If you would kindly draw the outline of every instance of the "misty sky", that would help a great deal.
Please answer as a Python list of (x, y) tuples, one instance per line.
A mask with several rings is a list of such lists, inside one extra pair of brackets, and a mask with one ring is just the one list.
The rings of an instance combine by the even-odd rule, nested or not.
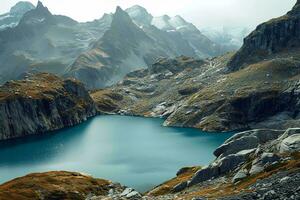
[[(43, 4), (48, 7), (52, 13), (66, 15), (78, 21), (86, 21), (100, 18), (105, 13), (109, 13), (114, 11), (116, 6), (119, 5), (124, 9), (136, 4), (143, 6), (151, 13), (155, 16), (166, 14), (173, 16), (178, 14), (184, 17), (188, 21), (193, 23), (200, 28), (209, 26), (213, 27), (228, 26), (255, 26), (262, 22), (282, 15), (292, 8), (296, 1), (297, 0), (180, 0), (174, 1), (176, 0), (42, 0)], [(10, 7), (14, 5), (19, 0), (0, 0), (0, 13), (4, 13), (8, 11)], [(38, 0), (28, 0), (35, 4), (36, 4)]]

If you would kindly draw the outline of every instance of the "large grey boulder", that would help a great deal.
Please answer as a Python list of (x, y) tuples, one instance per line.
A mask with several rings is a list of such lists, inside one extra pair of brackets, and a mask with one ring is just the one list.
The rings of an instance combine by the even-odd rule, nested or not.
[(214, 151), (214, 155), (217, 157), (221, 156), (222, 157), (226, 156), (230, 154), (234, 154), (242, 150), (257, 148), (259, 144), (263, 144), (269, 141), (276, 139), (282, 134), (283, 134), (283, 131), (277, 130), (268, 130), (259, 129), (255, 130), (247, 131), (235, 134), (234, 136), (225, 141), (223, 145), (222, 145)]
[(289, 153), (293, 152), (300, 151), (300, 134), (294, 134), (296, 135), (292, 135), (286, 138), (281, 142), (280, 147), (280, 153), (284, 153), (289, 152)]
[(252, 162), (252, 166), (249, 173), (252, 175), (257, 174), (263, 171), (268, 166), (274, 163), (279, 161), (281, 157), (276, 154), (272, 153), (263, 153), (260, 157), (256, 159)]
[(200, 170), (193, 176), (191, 180), (188, 184), (188, 186), (191, 186), (210, 179), (216, 178), (220, 176), (224, 175), (229, 172), (233, 171), (239, 166), (245, 162), (249, 156), (250, 155), (255, 151), (255, 149), (251, 149), (249, 150), (245, 150), (241, 151), (236, 154), (232, 154), (217, 160), (207, 167)]
[(188, 183), (188, 186), (191, 186), (202, 182), (210, 179), (214, 177), (215, 177), (219, 176), (219, 169), (220, 168), (216, 167), (209, 166), (202, 169), (197, 172), (196, 173)]
[(235, 183), (247, 177), (248, 175), (248, 174), (247, 170), (243, 169), (242, 169), (238, 171), (235, 175), (232, 180), (233, 183)]

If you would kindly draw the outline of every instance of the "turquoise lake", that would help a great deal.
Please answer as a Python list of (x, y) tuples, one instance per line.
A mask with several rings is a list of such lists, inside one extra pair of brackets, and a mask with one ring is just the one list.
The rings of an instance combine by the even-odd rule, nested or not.
[(14, 140), (0, 142), (0, 184), (14, 178), (34, 172), (42, 172), (56, 170), (62, 170), (82, 172), (98, 178), (108, 179), (134, 188), (142, 192), (150, 189), (154, 186), (159, 184), (175, 176), (177, 171), (183, 166), (205, 165), (209, 164), (214, 158), (213, 151), (227, 139), (232, 135), (232, 133), (210, 134), (193, 129), (165, 127), (162, 126), (163, 120), (134, 117), (118, 116), (99, 116), (93, 118), (82, 124), (74, 127), (39, 136), (32, 136)]

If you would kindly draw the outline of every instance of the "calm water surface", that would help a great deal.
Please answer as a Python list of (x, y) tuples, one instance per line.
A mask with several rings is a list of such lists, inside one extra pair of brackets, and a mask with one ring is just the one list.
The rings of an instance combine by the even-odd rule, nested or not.
[(201, 165), (205, 165), (214, 159), (213, 151), (229, 137), (233, 133), (209, 134), (197, 130), (191, 129), (163, 127), (161, 119), (151, 119), (134, 117), (118, 116), (98, 116), (78, 126), (42, 136), (32, 136), (11, 141), (0, 142), (0, 183), (4, 182), (19, 176), (34, 172), (41, 172), (55, 170), (62, 170), (83, 172), (96, 177), (112, 180), (135, 188), (140, 191), (144, 191), (175, 176), (177, 170), (184, 166)]

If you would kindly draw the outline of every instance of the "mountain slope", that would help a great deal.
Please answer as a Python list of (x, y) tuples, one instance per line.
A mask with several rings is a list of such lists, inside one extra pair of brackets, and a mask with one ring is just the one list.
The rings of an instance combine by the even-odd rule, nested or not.
[(89, 88), (102, 87), (121, 79), (126, 73), (140, 68), (144, 68), (155, 60), (156, 58), (170, 55), (166, 50), (161, 47), (158, 43), (135, 24), (132, 21), (128, 14), (119, 7), (118, 7), (113, 17), (110, 29), (106, 31), (102, 38), (94, 44), (92, 49), (79, 56), (69, 69), (69, 76), (73, 76), (86, 83)]
[(67, 76), (73, 76), (86, 83), (89, 88), (95, 88), (104, 87), (112, 84), (122, 79), (125, 74), (134, 70), (148, 67), (156, 60), (162, 57), (174, 57), (182, 55), (193, 57), (208, 57), (218, 55), (225, 50), (213, 43), (206, 37), (193, 25), (178, 16), (168, 19), (167, 23), (173, 24), (169, 29), (155, 25), (155, 18), (144, 8), (140, 6), (134, 6), (124, 11), (119, 6), (113, 16), (112, 24), (103, 36), (98, 41), (94, 43), (92, 48), (80, 55), (70, 67)]
[[(146, 9), (140, 6), (134, 6), (127, 9), (126, 10), (135, 23), (137, 24), (148, 33), (146, 28), (150, 29), (151, 25), (155, 27), (160, 30), (162, 35), (163, 33), (167, 37), (171, 37), (174, 43), (179, 40), (184, 41), (186, 48), (190, 48), (189, 52), (194, 52), (189, 54), (187, 50), (185, 54), (177, 54), (177, 56), (181, 55), (190, 56), (194, 56), (198, 58), (203, 58), (210, 57), (218, 55), (225, 53), (228, 49), (217, 44), (211, 41), (196, 28), (193, 24), (186, 21), (180, 16), (170, 17), (168, 15), (164, 15), (159, 17), (154, 17), (148, 13)], [(182, 42), (175, 48), (180, 50), (180, 46), (184, 43)], [(173, 36), (176, 35), (176, 37)]]
[(11, 28), (0, 31), (0, 60), (2, 64), (0, 67), (0, 84), (11, 79), (16, 79), (24, 73), (38, 71), (49, 72), (61, 75), (65, 73), (66, 68), (70, 65), (80, 53), (90, 48), (91, 43), (95, 41), (102, 36), (104, 32), (110, 25), (110, 18), (106, 16), (103, 19), (87, 23), (79, 23), (65, 16), (53, 15), (50, 12), (40, 1), (36, 8), (24, 14), (19, 23), (16, 27)]
[[(121, 102), (111, 99), (112, 108), (112, 112), (121, 112), (136, 115), (149, 116), (160, 116), (166, 118), (165, 125), (171, 126), (192, 127), (208, 131), (228, 131), (244, 129), (267, 128), (285, 129), (298, 126), (300, 119), (299, 111), (300, 99), (299, 87), (300, 67), (300, 57), (298, 29), (294, 32), (282, 32), (281, 40), (289, 43), (274, 42), (273, 47), (278, 50), (265, 56), (261, 56), (255, 63), (249, 65), (247, 60), (252, 59), (256, 60), (257, 56), (240, 56), (247, 46), (247, 40), (239, 52), (233, 55), (227, 55), (210, 60), (204, 60), (195, 67), (193, 61), (188, 62), (189, 58), (179, 58), (172, 60), (160, 60), (152, 66), (150, 66), (148, 71), (140, 71), (129, 74), (123, 82), (116, 86), (92, 95), (103, 105), (103, 96), (118, 91), (123, 97)], [(294, 23), (300, 13), (299, 1), (285, 19), (292, 19), (288, 27), (295, 31)], [(228, 73), (228, 68), (233, 60), (243, 61), (241, 69)], [(278, 21), (281, 22), (282, 18), (278, 18), (267, 23), (268, 29), (278, 32)], [(188, 63), (185, 70), (174, 71), (169, 69), (170, 66), (181, 69), (183, 63)], [(269, 32), (259, 32), (260, 38), (269, 38)], [(150, 71), (154, 67), (161, 70)], [(257, 54), (255, 50), (248, 55)], [(247, 38), (251, 38), (252, 34)]]
[(276, 55), (277, 53), (289, 51), (300, 48), (300, 1), (298, 0), (296, 4), (290, 12), (283, 16), (269, 21), (258, 26), (249, 36), (245, 38), (243, 46), (228, 64), (230, 71), (235, 71), (242, 68), (248, 64), (251, 64), (266, 58), (267, 57)]

